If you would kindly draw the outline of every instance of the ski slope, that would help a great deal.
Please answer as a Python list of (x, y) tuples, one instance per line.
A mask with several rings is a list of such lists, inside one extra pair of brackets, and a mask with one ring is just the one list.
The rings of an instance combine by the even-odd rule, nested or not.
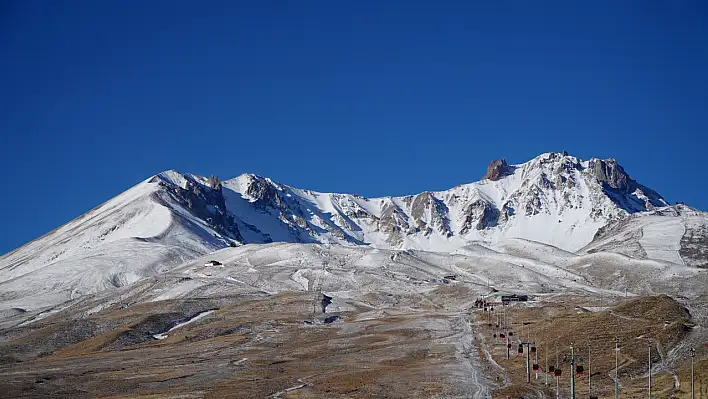
[(649, 212), (639, 213), (609, 225), (591, 242), (578, 253), (590, 253), (598, 251), (607, 251), (621, 253), (631, 257), (659, 260), (679, 265), (704, 266), (708, 265), (705, 261), (708, 247), (708, 213), (696, 210), (684, 205), (678, 205)]

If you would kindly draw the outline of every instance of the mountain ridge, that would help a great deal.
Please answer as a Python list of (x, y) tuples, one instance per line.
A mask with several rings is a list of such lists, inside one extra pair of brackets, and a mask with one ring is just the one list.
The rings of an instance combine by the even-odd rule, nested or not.
[[(542, 213), (561, 215), (565, 210), (582, 207), (598, 213), (589, 217), (597, 229), (612, 219), (668, 205), (661, 195), (632, 179), (614, 159), (601, 160), (596, 158), (585, 161), (557, 153), (545, 153), (525, 163), (510, 166), (503, 160), (491, 162), (490, 169), (497, 163), (505, 170), (494, 178), (459, 185), (443, 191), (428, 191), (411, 195), (368, 198), (354, 194), (317, 192), (286, 185), (255, 174), (244, 174), (223, 182), (223, 187), (252, 201), (262, 211), (270, 209), (278, 213), (278, 219), (301, 234), (294, 240), (303, 239), (301, 235), (322, 236), (314, 230), (326, 229), (331, 239), (340, 243), (365, 243), (388, 248), (411, 248), (434, 249), (435, 245), (422, 245), (420, 240), (406, 240), (413, 236), (440, 235), (442, 239), (455, 239), (458, 247), (469, 239), (456, 240), (456, 236), (472, 236), (473, 240), (490, 239), (489, 234), (473, 232), (488, 232), (499, 226), (502, 230), (521, 208), (526, 217)], [(580, 188), (596, 198), (588, 200), (578, 193)], [(268, 241), (269, 235), (259, 238), (252, 237), (248, 242)], [(329, 216), (311, 212), (312, 205), (325, 212)], [(583, 245), (577, 244), (563, 249), (579, 249)], [(562, 191), (563, 198), (555, 198), (556, 191)], [(550, 243), (563, 247), (559, 239)], [(593, 235), (585, 234), (587, 244)], [(566, 202), (559, 207), (551, 202)], [(286, 242), (294, 239), (280, 238)], [(304, 212), (300, 203), (308, 210)]]
[[(239, 185), (244, 180), (251, 180), (253, 184), (246, 184), (233, 190), (262, 208), (272, 205), (281, 206), (280, 199), (273, 194), (280, 188), (287, 188), (296, 192), (314, 196), (331, 196), (334, 201), (343, 201), (355, 209), (344, 209), (344, 212), (353, 214), (346, 216), (377, 218), (384, 216), (385, 221), (399, 216), (403, 217), (400, 202), (409, 202), (413, 205), (406, 220), (400, 220), (402, 224), (414, 222), (427, 229), (429, 222), (424, 225), (420, 221), (427, 222), (425, 213), (432, 207), (437, 211), (429, 216), (432, 225), (450, 234), (449, 228), (443, 214), (446, 204), (440, 202), (438, 196), (457, 189), (464, 189), (476, 185), (484, 186), (486, 180), (493, 181), (502, 180), (512, 173), (507, 173), (497, 179), (488, 179), (489, 169), (484, 179), (476, 182), (460, 184), (446, 190), (438, 191), (426, 191), (416, 194), (397, 196), (388, 196), (367, 198), (356, 193), (332, 193), (301, 189), (274, 181), (270, 178), (253, 173), (244, 173), (234, 178), (224, 181), (230, 186)], [(509, 166), (504, 159), (491, 162), (490, 168), (498, 163), (512, 171), (529, 164), (559, 157), (569, 160), (573, 166), (594, 163), (598, 165), (610, 165), (610, 173), (603, 173), (598, 181), (605, 185), (611, 200), (617, 199), (617, 190), (627, 187), (627, 180), (634, 187), (649, 193), (648, 201), (644, 205), (644, 209), (635, 202), (641, 196), (634, 197), (634, 202), (622, 207), (627, 213), (641, 212), (657, 206), (668, 206), (667, 202), (653, 190), (639, 184), (630, 178), (613, 158), (604, 159), (592, 158), (587, 161), (582, 161), (577, 158), (558, 153), (544, 153), (527, 162)], [(478, 187), (474, 187), (475, 191), (472, 196), (477, 198), (469, 204), (469, 213), (478, 212), (477, 217), (468, 218), (465, 231), (469, 232), (472, 222), (478, 222), (475, 227), (483, 228), (493, 223), (497, 212), (501, 221), (506, 221), (511, 211), (506, 204), (500, 204)], [(173, 188), (186, 189), (187, 182), (196, 183), (202, 191), (210, 185), (208, 178), (193, 174), (183, 174), (173, 169), (154, 175), (138, 184), (163, 181)], [(373, 214), (360, 203), (352, 203), (344, 198), (369, 202), (377, 200), (386, 202), (386, 206)], [(85, 216), (122, 195), (117, 196), (94, 208), (70, 222), (74, 221)], [(536, 202), (525, 202), (527, 213), (535, 213), (534, 205), (540, 205)], [(225, 204), (221, 204), (222, 214), (212, 212), (212, 216), (228, 217)], [(545, 175), (541, 174), (541, 186), (556, 183), (548, 180)], [(179, 193), (182, 200), (188, 200), (185, 192)], [(625, 205), (626, 198), (619, 198), (618, 203)], [(201, 198), (206, 205), (213, 205), (205, 198)], [(3, 256), (8, 255), (18, 250), (21, 246), (10, 251)], [(342, 215), (333, 214), (334, 217), (346, 220)], [(59, 226), (45, 235), (51, 234), (63, 226)], [(27, 245), (45, 236), (41, 236), (23, 245)], [(561, 184), (565, 177), (560, 176)], [(613, 173), (616, 169), (620, 173)], [(219, 180), (220, 186), (224, 183)], [(275, 203), (268, 202), (274, 199)]]
[[(495, 162), (505, 169), (494, 180), (488, 179), (459, 185), (444, 191), (428, 191), (408, 196), (369, 198), (354, 194), (326, 193), (292, 187), (255, 174), (243, 174), (227, 181), (169, 170), (153, 176), (70, 222), (0, 258), (0, 302), (5, 307), (26, 306), (27, 298), (31, 296), (35, 307), (49, 306), (89, 294), (130, 284), (142, 278), (160, 275), (189, 260), (231, 246), (279, 242), (311, 244), (324, 243), (398, 250), (409, 249), (447, 253), (477, 242), (491, 245), (513, 238), (535, 241), (571, 252), (580, 251), (594, 240), (599, 229), (635, 215), (664, 209), (669, 205), (658, 193), (634, 181), (616, 161), (593, 158), (586, 161), (559, 153), (544, 153), (525, 163), (513, 165)], [(693, 231), (701, 232), (705, 217), (701, 214)], [(698, 234), (691, 245), (701, 245), (702, 236)]]

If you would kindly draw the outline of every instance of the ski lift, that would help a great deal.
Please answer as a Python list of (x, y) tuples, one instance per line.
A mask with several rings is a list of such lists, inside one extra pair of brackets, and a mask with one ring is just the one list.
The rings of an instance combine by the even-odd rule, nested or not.
[(576, 365), (576, 374), (583, 374), (584, 370), (584, 367), (582, 365), (578, 365), (577, 367)]

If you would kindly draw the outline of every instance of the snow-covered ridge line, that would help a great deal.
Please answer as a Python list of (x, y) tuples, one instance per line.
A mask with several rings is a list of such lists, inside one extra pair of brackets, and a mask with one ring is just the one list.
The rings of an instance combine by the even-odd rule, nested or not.
[[(436, 251), (450, 251), (474, 241), (496, 242), (504, 238), (517, 237), (539, 241), (572, 251), (578, 250), (589, 243), (599, 228), (630, 214), (668, 206), (667, 202), (656, 192), (634, 181), (614, 159), (603, 160), (595, 158), (586, 161), (561, 153), (545, 153), (525, 163), (510, 166), (504, 160), (492, 162), (484, 180), (457, 186), (448, 190), (398, 197), (367, 198), (353, 194), (326, 193), (291, 187), (257, 175), (246, 174), (212, 185), (223, 197), (223, 206), (235, 222), (229, 227), (240, 243), (286, 242), (331, 242), (346, 245), (369, 245), (380, 248), (417, 249)], [(205, 179), (187, 175), (177, 178), (174, 171), (166, 172), (163, 180), (184, 187), (201, 184)]]

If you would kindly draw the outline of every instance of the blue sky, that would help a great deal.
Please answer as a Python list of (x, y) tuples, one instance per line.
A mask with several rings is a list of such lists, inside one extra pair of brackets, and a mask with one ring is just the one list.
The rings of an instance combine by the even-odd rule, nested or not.
[(455, 2), (375, 1), (235, 2), (17, 0), (0, 3), (0, 165), (5, 175), (0, 194), (0, 253), (4, 253), (68, 221), (153, 174), (169, 169), (229, 178), (245, 172), (257, 173), (294, 186), (317, 190), (354, 192), (369, 196), (397, 195), (444, 188), (480, 179), (490, 159), (503, 158), (518, 164), (546, 151), (567, 151), (579, 157), (614, 157), (640, 182), (653, 188), (669, 199), (707, 209), (708, 53), (708, 9), (705, 2), (667, 1), (477, 1)]

